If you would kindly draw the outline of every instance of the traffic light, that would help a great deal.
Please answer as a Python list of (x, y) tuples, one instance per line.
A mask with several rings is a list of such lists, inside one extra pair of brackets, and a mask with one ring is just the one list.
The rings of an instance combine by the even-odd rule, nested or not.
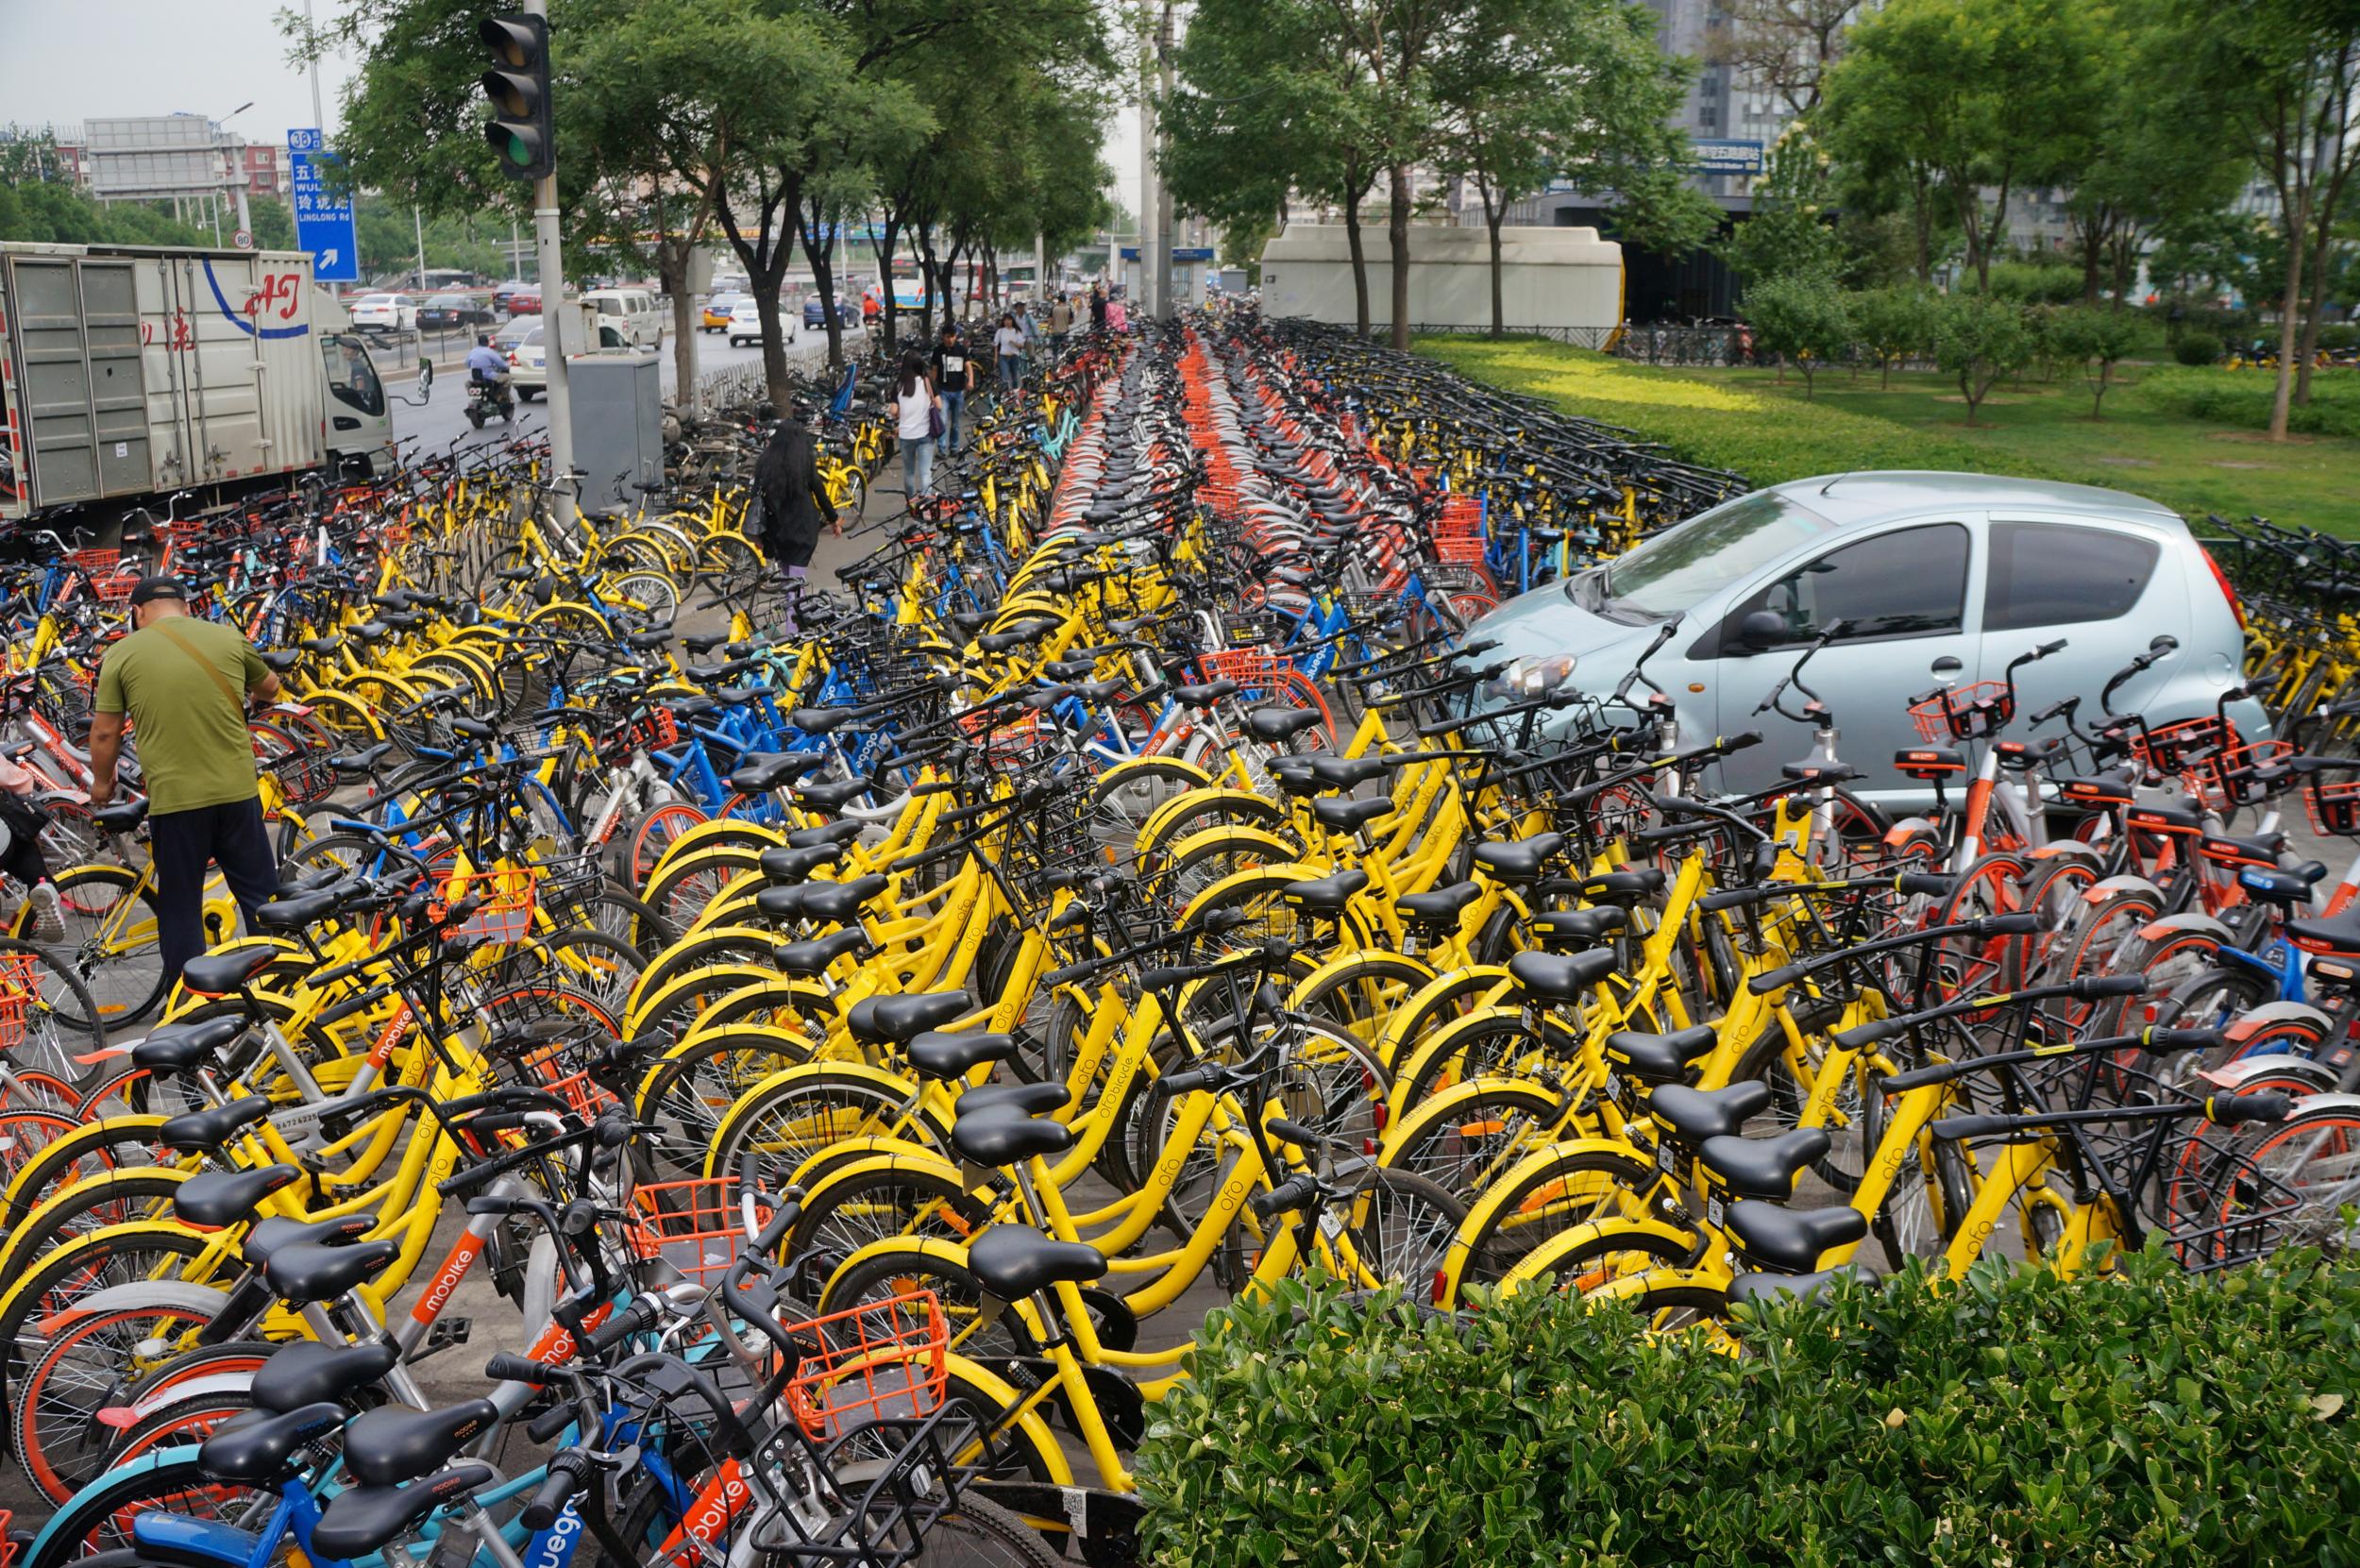
[(496, 65), (480, 79), (496, 115), (485, 126), (486, 138), (498, 154), (503, 172), (519, 179), (537, 180), (553, 173), (553, 125), (551, 113), (548, 21), (542, 16), (524, 13), (501, 13), (479, 22), (479, 34), (493, 54)]

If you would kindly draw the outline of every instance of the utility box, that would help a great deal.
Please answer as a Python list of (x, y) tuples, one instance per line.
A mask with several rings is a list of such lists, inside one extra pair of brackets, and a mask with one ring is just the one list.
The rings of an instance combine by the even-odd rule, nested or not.
[(664, 478), (659, 354), (649, 352), (605, 352), (566, 357), (575, 464), (584, 471), (579, 501), (583, 511), (599, 516), (640, 508), (646, 498), (636, 486), (657, 486)]

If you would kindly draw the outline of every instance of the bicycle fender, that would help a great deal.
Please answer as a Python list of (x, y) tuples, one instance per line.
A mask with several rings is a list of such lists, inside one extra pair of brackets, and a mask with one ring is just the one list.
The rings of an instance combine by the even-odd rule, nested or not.
[[(1558, 1274), (1557, 1260), (1581, 1243), (1607, 1237), (1645, 1235), (1664, 1240), (1683, 1254), (1692, 1256), (1697, 1242), (1694, 1233), (1667, 1224), (1652, 1216), (1637, 1219), (1623, 1219), (1587, 1222), (1558, 1234), (1516, 1262), (1498, 1289), (1503, 1297), (1546, 1275)], [(1448, 1282), (1452, 1299), (1456, 1301), (1460, 1269), (1464, 1260), (1454, 1246)], [(1608, 1294), (1608, 1288), (1617, 1281), (1604, 1281), (1582, 1294)], [(1668, 1265), (1642, 1272), (1642, 1275), (1659, 1275), (1670, 1269)]]
[(1374, 951), (1348, 954), (1326, 961), (1294, 986), (1286, 1003), (1290, 1011), (1298, 1010), (1319, 987), (1339, 985), (1362, 974), (1380, 979), (1398, 980), (1407, 972), (1424, 976), (1418, 983), (1420, 991), (1433, 981), (1433, 969), (1421, 959), (1402, 953)]
[(174, 1311), (202, 1312), (210, 1317), (216, 1314), (228, 1301), (228, 1292), (206, 1286), (161, 1280), (140, 1280), (105, 1288), (78, 1299), (70, 1307), (32, 1325), (43, 1334), (52, 1334), (79, 1316), (120, 1309), (156, 1307)]
[(1392, 1117), (1378, 1150), (1376, 1164), (1388, 1168), (1391, 1157), (1406, 1141), (1406, 1131), (1420, 1127), (1424, 1121), (1446, 1114), (1448, 1109), (1479, 1093), (1508, 1093), (1526, 1097), (1535, 1113), (1553, 1115), (1562, 1108), (1563, 1097), (1530, 1082), (1505, 1077), (1486, 1077), (1465, 1080), (1423, 1102), (1410, 1114)]
[(1162, 853), (1167, 863), (1176, 862), (1198, 851), (1217, 848), (1258, 850), (1268, 855), (1270, 863), (1290, 862), (1302, 852), (1302, 845), (1288, 842), (1264, 829), (1243, 824), (1222, 824), (1202, 829), (1167, 847)]
[(2134, 894), (2151, 898), (2159, 903), (2166, 902), (2166, 896), (2160, 886), (2148, 878), (2131, 873), (2100, 879), (2081, 894), (2083, 901), (2092, 904), (2104, 902), (2127, 894)]
[(716, 818), (695, 824), (671, 842), (649, 872), (649, 881), (683, 855), (711, 843), (760, 840), (760, 849), (784, 847), (784, 834), (759, 824), (733, 818)]
[(72, 1512), (71, 1504), (84, 1492), (125, 1476), (161, 1470), (187, 1471), (193, 1492), (206, 1485), (198, 1459), (199, 1448), (194, 1445), (174, 1445), (159, 1448), (112, 1466), (93, 1478), (51, 1515), (28, 1546), (16, 1556), (23, 1561), (42, 1555), (59, 1526), (59, 1522)]
[(922, 1169), (953, 1181), (971, 1192), (981, 1190), (984, 1185), (969, 1179), (955, 1163), (945, 1159), (938, 1152), (914, 1142), (879, 1136), (853, 1140), (862, 1151), (848, 1155), (843, 1144), (812, 1155), (793, 1173), (789, 1185), (805, 1188), (807, 1212), (832, 1184), (885, 1171)]
[[(1732, 1277), (1726, 1269), (1707, 1265), (1692, 1268), (1668, 1268), (1644, 1271), (1608, 1281), (1584, 1295), (1584, 1300), (1628, 1300), (1642, 1296), (1649, 1290), (1670, 1286), (1694, 1287), (1726, 1293)], [(1507, 1296), (1526, 1283), (1512, 1273), (1502, 1286), (1501, 1295)]]
[(5, 1193), (0, 1193), (0, 1221), (12, 1228), (21, 1223), (31, 1209), (46, 1203), (54, 1193), (34, 1194), (21, 1190), (35, 1171), (45, 1167), (52, 1170), (69, 1168), (56, 1162), (55, 1152), (76, 1139), (94, 1145), (104, 1145), (128, 1127), (152, 1134), (160, 1130), (166, 1118), (151, 1113), (126, 1113), (81, 1125), (57, 1138), (21, 1167), (10, 1179)]
[(253, 1372), (246, 1371), (215, 1373), (170, 1385), (134, 1401), (127, 1407), (134, 1418), (143, 1418), (154, 1410), (185, 1398), (209, 1397), (217, 1394), (237, 1394), (245, 1392), (250, 1387)]
[[(715, 1150), (710, 1151), (703, 1174), (709, 1177), (734, 1176), (734, 1172), (716, 1169), (714, 1163), (741, 1108), (785, 1086), (809, 1076), (848, 1076), (866, 1082), (883, 1094), (904, 1100), (917, 1097), (917, 1087), (908, 1078), (865, 1063), (847, 1060), (800, 1064), (772, 1072), (740, 1095), (716, 1131)], [(931, 1112), (923, 1105), (914, 1114), (931, 1117)], [(947, 1139), (948, 1132), (937, 1123), (937, 1131)]]
[(2197, 1075), (2205, 1082), (2234, 1093), (2257, 1077), (2292, 1078), (2315, 1085), (2315, 1090), (2299, 1103), (2297, 1113), (2322, 1100), (2340, 1100), (2360, 1103), (2360, 1096), (2326, 1093), (2334, 1087), (2338, 1076), (2335, 1071), (2311, 1058), (2289, 1053), (2270, 1052), (2241, 1057)]
[(2190, 910), (2163, 917), (2141, 927), (2136, 935), (2143, 939), (2157, 941), (2177, 934), (2191, 933), (2202, 935), (2223, 949), (2234, 948), (2235, 936), (2222, 921), (2201, 911)]
[(2090, 845), (2075, 838), (2052, 841), (2022, 852), (2029, 862), (2042, 862), (2060, 859), (2071, 859), (2093, 865), (2102, 864), (2104, 858)]
[(1200, 892), (1183, 911), (1175, 925), (1181, 928), (1188, 926), (1194, 916), (1212, 900), (1233, 888), (1251, 885), (1254, 880), (1276, 877), (1283, 881), (1312, 880), (1327, 874), (1329, 869), (1309, 866), (1289, 859), (1231, 873)]
[[(1441, 973), (1427, 982), (1396, 1008), (1396, 1019), (1405, 1020), (1415, 1017), (1441, 998), (1464, 990), (1484, 997), (1483, 1004), (1494, 1004), (1510, 980), (1507, 969), (1501, 965), (1474, 965)], [(1401, 1043), (1395, 1033), (1397, 1025), (1390, 1021), (1381, 1035), (1376, 1048), (1381, 1060), (1391, 1067)]]
[(2297, 1025), (2309, 1029), (2321, 1040), (2332, 1037), (2336, 1032), (2335, 1021), (2320, 1009), (2299, 1001), (2280, 1000), (2264, 1003), (2248, 1011), (2225, 1028), (2224, 1033), (2229, 1041), (2239, 1043), (2250, 1039), (2264, 1029), (2283, 1025)]
[[(1157, 773), (1175, 767), (1199, 779), (1199, 787), (1210, 787), (1212, 777), (1200, 766), (1178, 757), (1143, 756), (1123, 759), (1099, 774), (1091, 788), (1093, 794), (1101, 794), (1138, 773)], [(1199, 798), (1191, 791), (1175, 798), (1181, 800)]]
[[(1141, 826), (1136, 837), (1135, 848), (1142, 852), (1161, 840), (1167, 824), (1182, 812), (1206, 801), (1218, 799), (1239, 816), (1253, 818), (1274, 829), (1287, 821), (1285, 811), (1265, 797), (1231, 786), (1214, 785), (1208, 781), (1205, 785), (1182, 793), (1155, 809)], [(1175, 851), (1175, 845), (1157, 851), (1167, 859)]]

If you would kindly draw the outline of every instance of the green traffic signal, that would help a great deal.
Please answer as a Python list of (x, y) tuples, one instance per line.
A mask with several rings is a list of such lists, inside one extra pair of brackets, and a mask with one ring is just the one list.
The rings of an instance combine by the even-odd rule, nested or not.
[(553, 173), (553, 126), (549, 105), (548, 33), (546, 18), (527, 13), (504, 13), (480, 21), (478, 34), (492, 53), (497, 67), (482, 74), (479, 82), (495, 113), (485, 127), (486, 140), (498, 153), (504, 171), (516, 177), (537, 180)]

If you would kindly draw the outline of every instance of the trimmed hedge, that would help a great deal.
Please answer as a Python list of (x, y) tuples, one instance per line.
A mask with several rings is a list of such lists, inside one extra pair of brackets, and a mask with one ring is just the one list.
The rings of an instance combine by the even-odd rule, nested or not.
[[(2275, 393), (2275, 371), (2213, 367), (2159, 370), (2149, 373), (2138, 384), (2134, 396), (2146, 405), (2188, 418), (2266, 431)], [(2328, 369), (2314, 372), (2311, 403), (2290, 409), (2289, 427), (2293, 432), (2360, 438), (2360, 379), (2349, 370)]]
[[(1552, 399), (1570, 413), (1630, 428), (1691, 462), (1734, 470), (1758, 486), (1816, 474), (1860, 469), (1946, 469), (1981, 472), (1991, 464), (1988, 451), (1952, 438), (1931, 435), (1882, 419), (1707, 382), (1534, 339), (1498, 341), (1435, 335), (1417, 338), (1415, 348), (1472, 376), (1516, 392)], [(2027, 477), (2065, 477), (2029, 472)]]
[(1458, 1319), (1422, 1314), (1391, 1292), (1359, 1299), (1294, 1286), (1209, 1317), (1192, 1359), (1193, 1379), (1166, 1397), (1138, 1458), (1148, 1510), (1148, 1561), (1174, 1568), (1507, 1568), (1510, 1565), (1852, 1565), (2308, 1564), (2335, 1568), (2360, 1562), (2360, 1266), (2299, 1253), (2223, 1276), (2194, 1276), (2152, 1252), (2114, 1274), (2070, 1280), (1994, 1259), (1941, 1290), (1913, 1271), (1875, 1290), (1847, 1285), (1826, 1304), (1788, 1304), (1739, 1327), (1747, 1354), (1728, 1357), (1682, 1339), (1650, 1340), (1628, 1312), (1533, 1293)]

